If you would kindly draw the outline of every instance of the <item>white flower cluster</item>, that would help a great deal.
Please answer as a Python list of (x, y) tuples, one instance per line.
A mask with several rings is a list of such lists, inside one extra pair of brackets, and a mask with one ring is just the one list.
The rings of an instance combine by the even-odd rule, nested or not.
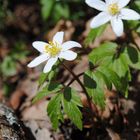
[[(131, 1), (129, 0), (105, 0), (105, 2), (104, 2), (101, 0), (86, 0), (85, 2), (91, 7), (101, 11), (101, 13), (100, 13), (92, 19), (91, 24), (90, 23), (91, 28), (95, 28), (108, 22), (109, 21), (111, 21), (111, 25), (113, 29), (113, 30), (117, 36), (121, 36), (123, 33), (123, 31), (124, 29), (122, 20), (138, 20), (140, 19), (140, 15), (136, 12), (133, 10), (127, 8), (123, 8)], [(35, 67), (42, 63), (42, 62), (47, 61), (43, 71), (45, 73), (49, 72), (52, 68), (52, 67), (60, 57), (60, 59), (62, 58), (69, 61), (73, 60), (77, 57), (77, 53), (74, 52), (70, 50), (70, 49), (74, 47), (79, 47), (80, 49), (81, 45), (80, 44), (74, 41), (68, 41), (63, 43), (63, 40), (64, 32), (57, 32), (53, 38), (53, 41), (51, 41), (48, 43), (40, 41), (37, 41), (33, 42), (33, 47), (38, 50), (41, 54), (36, 58), (28, 64), (28, 67)]]

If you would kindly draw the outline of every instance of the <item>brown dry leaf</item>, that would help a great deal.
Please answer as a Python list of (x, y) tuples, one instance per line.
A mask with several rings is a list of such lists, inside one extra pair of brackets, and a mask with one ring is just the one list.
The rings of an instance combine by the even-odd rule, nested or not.
[(81, 56), (79, 63), (77, 63), (73, 70), (75, 73), (76, 74), (78, 74), (84, 72), (88, 69), (89, 65), (89, 61), (87, 55), (82, 55), (84, 56)]
[[(20, 110), (21, 110), (32, 104), (31, 101), (32, 103), (33, 96), (34, 98), (37, 92), (38, 84), (36, 78), (37, 80), (38, 75), (37, 71), (36, 73), (33, 73), (29, 75), (30, 76), (25, 79), (20, 80), (20, 82), (18, 84), (16, 89), (12, 94), (10, 99), (10, 103), (14, 110), (15, 109), (19, 109), (20, 106)], [(25, 100), (24, 102), (22, 101)], [(20, 103), (23, 102), (22, 104)]]
[[(87, 70), (89, 66), (88, 57), (86, 56), (82, 56), (79, 62), (80, 63), (77, 63), (73, 70), (76, 75), (77, 73), (77, 75), (81, 73), (82, 73)], [(71, 86), (75, 89), (80, 92), (81, 90), (82, 92), (81, 86), (75, 81), (74, 81)], [(82, 82), (83, 80), (83, 76), (80, 76), (79, 78)]]
[(111, 139), (112, 140), (121, 140), (121, 136), (120, 138), (119, 134), (108, 128), (106, 129)]
[(0, 101), (2, 101), (4, 97), (3, 95), (4, 95), (3, 91), (4, 90), (0, 89)]
[(16, 90), (13, 94), (12, 92), (12, 95), (9, 102), (10, 102), (11, 106), (14, 110), (18, 109), (19, 106), (21, 102), (21, 98), (25, 96), (25, 93), (24, 92), (20, 90)]
[[(25, 91), (25, 93), (28, 98), (28, 100), (32, 100), (32, 99), (36, 94), (38, 90), (38, 84), (36, 80), (32, 81), (31, 78), (27, 78), (26, 80), (22, 81), (22, 82), (19, 88), (20, 88), (20, 91), (21, 89), (24, 93)], [(36, 77), (34, 74), (35, 77), (33, 78), (37, 78)]]
[(47, 115), (46, 110), (47, 105), (46, 101), (41, 101), (43, 102), (39, 102), (38, 104), (35, 104), (30, 107), (25, 108), (22, 112), (22, 119), (25, 120), (42, 120), (46, 119)]
[(57, 132), (53, 132), (52, 129), (51, 123), (48, 116), (47, 115), (46, 109), (47, 105), (47, 102), (44, 100), (43, 100), (39, 102), (38, 103), (33, 105), (30, 107), (25, 108), (21, 115), (22, 115), (22, 119), (26, 127), (30, 128), (30, 130), (31, 130), (33, 134), (36, 139), (37, 140), (55, 140), (53, 139), (60, 140), (64, 140), (64, 139), (62, 134)]
[[(10, 50), (6, 47), (1, 47), (0, 45), (0, 58), (3, 58), (7, 56)], [(2, 46), (4, 45), (3, 43)], [(6, 43), (5, 45), (7, 45)]]
[(135, 112), (136, 111), (135, 108), (136, 102), (131, 100), (121, 99), (120, 98), (121, 106), (124, 108), (122, 110), (123, 114), (128, 114), (130, 110), (131, 111)]
[(105, 92), (105, 102), (106, 106), (105, 104), (105, 109), (103, 110), (98, 107), (99, 115), (102, 119), (102, 120), (106, 119), (105, 120), (110, 118), (110, 117), (112, 113), (110, 112), (114, 110), (118, 100), (117, 97), (117, 93), (115, 91), (111, 91), (107, 90)]
[[(91, 48), (98, 47), (102, 42), (107, 41), (111, 41), (116, 40), (116, 36), (112, 30), (111, 26), (109, 24), (101, 36), (95, 39), (95, 41), (88, 46)], [(81, 34), (81, 39), (79, 40), (84, 40), (88, 35), (88, 34), (90, 31), (91, 30), (90, 25), (91, 20), (89, 20), (86, 24), (86, 28), (82, 35)]]
[(45, 35), (45, 39), (50, 40), (52, 40), (53, 36), (59, 31), (64, 31), (65, 33), (64, 41), (65, 40), (71, 40), (72, 34), (74, 33), (75, 29), (75, 27), (74, 27), (72, 22), (68, 20), (60, 20), (52, 30), (47, 33), (47, 35)]

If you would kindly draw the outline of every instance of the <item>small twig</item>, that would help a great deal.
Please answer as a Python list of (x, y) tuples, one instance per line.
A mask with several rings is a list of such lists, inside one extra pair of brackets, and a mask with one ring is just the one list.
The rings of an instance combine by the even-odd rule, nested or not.
[[(73, 78), (67, 85), (68, 88), (75, 80), (75, 78)], [(83, 72), (77, 75), (77, 77), (79, 77), (83, 75), (85, 73)]]

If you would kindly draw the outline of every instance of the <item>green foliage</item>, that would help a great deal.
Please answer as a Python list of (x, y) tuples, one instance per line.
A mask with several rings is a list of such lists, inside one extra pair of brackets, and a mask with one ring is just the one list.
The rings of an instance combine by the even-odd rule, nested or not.
[(140, 10), (140, 1), (139, 0), (135, 0), (132, 4), (131, 2), (131, 7), (139, 12)]
[[(88, 94), (91, 98), (94, 103), (104, 109), (105, 105), (105, 97), (104, 93), (106, 88), (107, 89), (112, 90), (112, 87), (115, 87), (117, 91), (121, 92), (122, 93), (127, 97), (128, 96), (128, 92), (129, 82), (131, 80), (130, 67), (137, 68), (135, 69), (140, 69), (140, 52), (134, 47), (136, 46), (125, 46), (125, 45), (121, 47), (115, 43), (110, 42), (106, 42), (97, 48), (93, 49), (93, 51), (89, 54), (90, 68), (90, 69), (85, 72), (84, 75), (84, 85), (86, 89)], [(76, 91), (70, 87), (64, 87), (60, 84), (52, 82), (52, 79), (48, 79), (48, 75), (46, 74), (41, 74), (41, 79), (40, 77), (39, 84), (42, 85), (46, 80), (51, 81), (51, 82), (45, 86), (44, 87), (37, 95), (34, 100), (34, 102), (35, 102), (53, 93), (55, 93), (50, 102), (49, 103), (47, 110), (52, 123), (54, 129), (57, 129), (59, 125), (59, 121), (64, 121), (63, 117), (65, 113), (71, 121), (81, 130), (82, 130), (82, 114), (80, 110), (82, 106), (80, 98)], [(57, 65), (56, 67), (53, 69), (56, 69)]]
[(65, 88), (63, 96), (63, 105), (64, 111), (75, 125), (81, 130), (82, 130), (82, 116), (81, 112), (78, 107), (79, 106), (81, 107), (82, 106), (81, 103), (79, 96), (75, 95), (77, 94), (75, 90), (74, 90), (69, 87), (67, 88)]
[(3, 76), (11, 76), (16, 74), (16, 64), (12, 58), (13, 57), (8, 56), (6, 57), (5, 58), (1, 64), (0, 66), (1, 70), (1, 71), (3, 74)]
[(38, 81), (39, 85), (40, 88), (45, 82), (45, 81), (49, 81), (49, 82), (53, 80), (56, 76), (58, 70), (59, 60), (53, 67), (51, 71), (48, 73), (41, 73)]
[(43, 19), (47, 20), (49, 17), (53, 8), (53, 6), (55, 2), (54, 0), (40, 0), (40, 2), (42, 6), (41, 12)]
[(90, 31), (84, 42), (85, 46), (88, 46), (88, 44), (92, 43), (96, 38), (101, 36), (104, 31), (106, 27), (106, 25), (104, 25), (97, 28), (93, 29), (90, 30)]
[[(58, 1), (54, 0), (40, 0), (41, 8), (41, 13), (42, 17), (46, 22), (47, 20), (47, 23), (51, 25), (55, 23), (61, 19), (76, 20), (77, 20), (84, 17), (85, 16), (86, 16), (84, 11), (83, 8), (85, 4), (85, 2), (80, 0), (72, 0), (74, 1), (69, 0), (65, 1), (67, 0), (62, 0)], [(77, 7), (76, 8), (76, 11), (72, 9), (74, 8), (73, 6)], [(50, 19), (52, 20), (49, 20)]]
[(21, 60), (26, 59), (26, 58), (29, 53), (30, 52), (26, 49), (26, 45), (23, 43), (25, 42), (19, 41), (15, 43), (11, 50), (9, 55), (14, 59), (17, 60)]
[(63, 121), (63, 116), (61, 108), (61, 104), (62, 96), (64, 94), (58, 93), (57, 95), (52, 98), (48, 105), (47, 110), (49, 116), (52, 123), (53, 128), (56, 130), (58, 128), (59, 124), (59, 120)]
[(139, 71), (140, 67), (140, 53), (136, 47), (134, 46), (128, 46), (127, 48), (126, 46), (124, 52), (125, 62), (127, 62), (127, 64), (131, 67), (135, 69), (138, 69)]
[(17, 42), (13, 47), (8, 55), (8, 56), (5, 57), (0, 65), (0, 72), (1, 72), (3, 76), (7, 77), (15, 75), (17, 73), (16, 64), (17, 66), (17, 61), (21, 61), (21, 60), (25, 59), (28, 53), (27, 49), (26, 51), (25, 48), (25, 44), (22, 43), (24, 42)]
[(55, 10), (52, 16), (53, 16), (55, 22), (56, 22), (60, 19), (62, 18), (67, 19), (70, 17), (70, 13), (69, 8), (67, 4), (56, 3), (55, 8), (54, 6)]
[(69, 13), (70, 15), (70, 13), (68, 5), (65, 3), (58, 2), (53, 0), (40, 0), (40, 2), (42, 6), (42, 13), (41, 11), (43, 19), (46, 20), (50, 17), (53, 17), (51, 18), (55, 21), (53, 22), (57, 22), (59, 19), (63, 18), (67, 18), (66, 19), (70, 17)]
[(104, 93), (105, 89), (105, 85), (106, 86), (108, 90), (109, 88), (111, 91), (112, 87), (112, 83), (116, 88), (117, 90), (122, 91), (123, 88), (122, 85), (120, 77), (115, 72), (110, 69), (106, 67), (107, 68), (100, 66), (93, 71), (87, 71), (84, 75), (84, 84), (90, 97), (92, 97), (94, 103), (98, 105), (102, 108), (104, 108), (105, 104), (104, 102), (105, 100)]
[(100, 65), (107, 65), (112, 61), (113, 57), (116, 52), (117, 46), (117, 44), (109, 42), (108, 42), (106, 43), (105, 43), (101, 45), (97, 48), (93, 49), (93, 50), (89, 55), (89, 61), (91, 61), (95, 67), (96, 64), (97, 66)]
[(73, 123), (81, 130), (82, 130), (82, 115), (80, 109), (79, 111), (79, 107), (82, 107), (81, 100), (80, 102), (80, 97), (78, 96), (76, 91), (68, 87), (64, 89), (64, 93), (62, 93), (60, 92), (55, 95), (51, 100), (48, 105), (47, 110), (48, 114), (50, 118), (54, 129), (57, 129), (59, 124), (59, 120), (62, 121), (63, 121), (62, 107), (64, 109), (64, 113), (66, 113)]
[(84, 84), (88, 93), (90, 97), (92, 97), (94, 103), (98, 105), (102, 108), (104, 108), (105, 103), (104, 102), (104, 91), (102, 85), (102, 79), (100, 79), (100, 76), (98, 74), (91, 71), (87, 71), (86, 73), (85, 71), (84, 78)]
[(49, 83), (40, 91), (38, 93), (34, 99), (33, 98), (33, 103), (34, 103), (40, 100), (49, 95), (53, 93), (57, 93), (58, 92), (62, 89), (62, 85), (61, 85), (57, 83), (51, 82)]
[(41, 73), (38, 81), (39, 87), (43, 85), (45, 82), (48, 76), (48, 73)]
[[(123, 90), (123, 86), (121, 80), (121, 79), (116, 72), (111, 69), (112, 68), (107, 68), (106, 66), (106, 68), (102, 66), (97, 69), (97, 70), (101, 72), (105, 75), (107, 76), (105, 77), (107, 77), (109, 82), (113, 84), (116, 88), (116, 90), (121, 91), (123, 92), (122, 88)], [(105, 84), (107, 85), (108, 84), (105, 80)]]
[(100, 71), (103, 75), (100, 76), (103, 78), (106, 85), (109, 89), (111, 88), (110, 81), (116, 88), (116, 89), (126, 95), (128, 92), (128, 86), (130, 79), (131, 81), (130, 67), (137, 68), (135, 69), (140, 69), (140, 53), (136, 48), (129, 46), (123, 46), (121, 47), (114, 43), (112, 43), (108, 42), (103, 44), (99, 47), (94, 49), (93, 50), (89, 55), (89, 59), (93, 66), (94, 67), (92, 68), (97, 67), (95, 71), (97, 72)]

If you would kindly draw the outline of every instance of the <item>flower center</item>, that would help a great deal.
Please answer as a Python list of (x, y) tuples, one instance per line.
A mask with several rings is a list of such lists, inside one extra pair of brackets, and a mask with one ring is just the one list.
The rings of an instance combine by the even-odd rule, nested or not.
[(61, 49), (60, 45), (56, 42), (54, 42), (50, 41), (48, 46), (47, 44), (45, 47), (45, 52), (48, 53), (53, 57), (54, 57), (59, 54), (59, 53), (61, 50)]
[(115, 15), (119, 13), (120, 11), (119, 7), (117, 3), (112, 3), (114, 4), (110, 4), (108, 7), (108, 10), (111, 15)]

